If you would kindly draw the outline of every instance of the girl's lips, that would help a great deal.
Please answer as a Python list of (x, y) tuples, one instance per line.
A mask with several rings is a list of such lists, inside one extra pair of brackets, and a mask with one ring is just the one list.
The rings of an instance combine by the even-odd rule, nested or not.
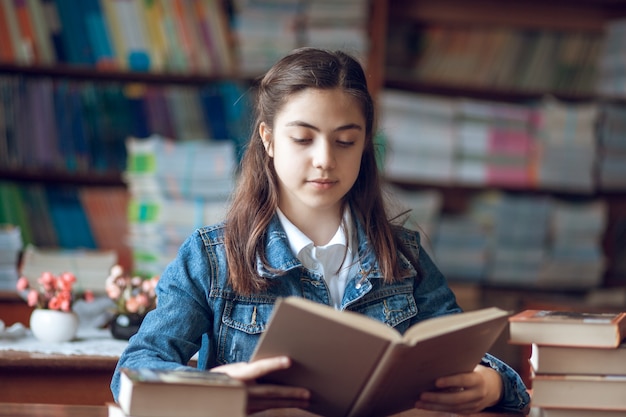
[(313, 180), (310, 180), (309, 183), (310, 183), (314, 186), (321, 189), (327, 189), (331, 187), (335, 184), (337, 183), (337, 181), (325, 179), (317, 179)]

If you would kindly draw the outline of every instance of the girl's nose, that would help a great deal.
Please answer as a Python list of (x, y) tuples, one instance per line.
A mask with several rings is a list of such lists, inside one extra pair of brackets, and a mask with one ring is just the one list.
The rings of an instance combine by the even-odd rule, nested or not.
[(313, 148), (313, 158), (312, 156), (313, 163), (313, 167), (321, 169), (329, 169), (334, 167), (335, 163), (335, 158), (332, 145), (326, 140), (319, 140)]

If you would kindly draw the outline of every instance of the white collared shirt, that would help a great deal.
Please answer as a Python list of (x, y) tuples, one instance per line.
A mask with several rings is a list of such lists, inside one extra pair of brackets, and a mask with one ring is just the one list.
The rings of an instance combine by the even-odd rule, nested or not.
[(352, 224), (349, 209), (344, 211), (344, 221), (347, 225), (347, 231), (340, 225), (332, 239), (325, 246), (315, 246), (313, 241), (309, 238), (288, 219), (281, 211), (277, 209), (279, 219), (287, 235), (292, 252), (305, 268), (322, 275), (329, 289), (333, 305), (336, 309), (340, 308), (353, 259), (353, 252), (351, 248)]

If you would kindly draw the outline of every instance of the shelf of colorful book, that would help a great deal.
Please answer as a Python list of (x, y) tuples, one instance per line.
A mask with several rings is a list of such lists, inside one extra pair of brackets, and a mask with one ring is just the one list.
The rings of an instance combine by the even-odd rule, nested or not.
[(429, 1), (424, 0), (416, 2), (400, 1), (390, 3), (384, 83), (390, 86), (423, 92), (479, 96), (505, 100), (527, 100), (549, 93), (576, 100), (591, 98), (598, 92), (610, 95), (617, 91), (624, 95), (619, 83), (623, 76), (616, 76), (610, 72), (620, 68), (611, 56), (624, 48), (620, 35), (623, 31), (619, 19), (626, 16), (626, 7), (623, 3), (602, 1), (581, 1), (562, 3), (549, 3), (534, 1), (519, 3), (504, 3), (491, 0), (480, 1), (470, 10), (459, 0)]

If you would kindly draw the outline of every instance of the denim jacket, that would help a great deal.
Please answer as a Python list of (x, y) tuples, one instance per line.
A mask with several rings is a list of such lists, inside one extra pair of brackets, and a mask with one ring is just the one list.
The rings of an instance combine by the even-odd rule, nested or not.
[[(291, 251), (287, 237), (278, 219), (275, 215), (269, 226), (265, 244), (267, 260), (272, 268), (287, 272), (278, 276), (264, 268), (262, 262), (257, 262), (260, 275), (273, 282), (265, 292), (246, 296), (235, 293), (227, 282), (227, 267), (223, 237), (224, 223), (205, 227), (198, 230), (183, 243), (176, 258), (164, 271), (157, 286), (158, 306), (146, 316), (138, 333), (131, 338), (117, 365), (111, 384), (111, 389), (116, 401), (119, 390), (119, 369), (144, 367), (177, 369), (188, 368), (187, 364), (194, 354), (198, 353), (198, 369), (209, 369), (218, 365), (249, 360), (261, 334), (265, 329), (277, 297), (296, 295), (327, 305), (331, 305), (330, 295), (323, 277), (304, 268)], [(400, 233), (400, 238), (419, 260), (419, 274), (401, 253), (399, 258), (409, 272), (405, 279), (393, 284), (383, 284), (382, 275), (376, 259), (368, 249), (368, 243), (362, 226), (357, 224), (358, 265), (353, 268), (343, 298), (341, 309), (354, 311), (388, 324), (402, 333), (413, 324), (428, 318), (461, 311), (443, 276), (420, 245), (418, 233), (403, 228)], [(514, 370), (493, 356), (486, 354), (481, 363), (498, 371), (502, 377), (504, 389), (498, 409), (520, 411), (528, 405), (529, 398), (524, 385), (519, 376)]]

